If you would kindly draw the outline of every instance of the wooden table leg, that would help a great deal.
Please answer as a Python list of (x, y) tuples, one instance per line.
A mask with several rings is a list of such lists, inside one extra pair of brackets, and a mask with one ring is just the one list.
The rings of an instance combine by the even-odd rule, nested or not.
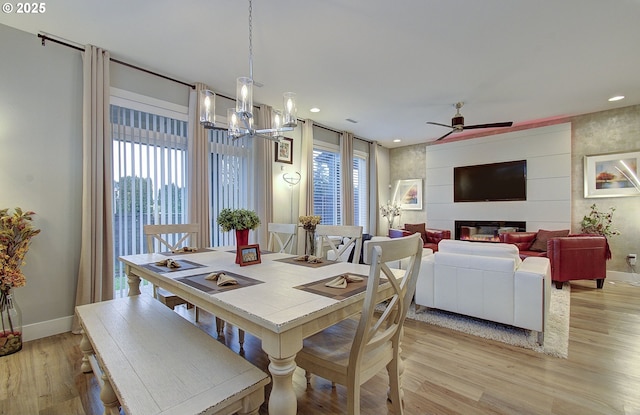
[(141, 281), (140, 277), (134, 274), (132, 274), (129, 267), (126, 267), (125, 271), (127, 275), (128, 279), (129, 291), (128, 296), (134, 296), (139, 295), (141, 294), (140, 287), (140, 281)]
[(272, 388), (268, 405), (270, 415), (295, 415), (297, 412), (297, 399), (293, 387), (293, 374), (296, 368), (295, 356), (280, 359), (275, 358), (270, 355), (269, 358), (271, 362), (269, 366), (269, 370), (272, 376)]

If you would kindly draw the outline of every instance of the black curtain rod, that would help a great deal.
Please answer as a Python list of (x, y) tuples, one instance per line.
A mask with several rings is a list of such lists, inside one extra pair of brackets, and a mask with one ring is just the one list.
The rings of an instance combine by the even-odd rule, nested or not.
[[(187, 86), (195, 90), (195, 85), (184, 82), (149, 70), (117, 59), (111, 58), (111, 61), (149, 74), (168, 80)], [(84, 51), (84, 48), (79, 47), (66, 42), (61, 41), (42, 34), (36, 35), (41, 38), (42, 46), (45, 46), (45, 42), (49, 41), (80, 51)]]

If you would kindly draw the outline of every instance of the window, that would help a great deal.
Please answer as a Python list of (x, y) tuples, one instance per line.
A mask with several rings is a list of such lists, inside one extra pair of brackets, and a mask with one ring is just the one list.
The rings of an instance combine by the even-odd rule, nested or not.
[(146, 252), (145, 239), (143, 235), (143, 226), (147, 224), (166, 224), (185, 223), (187, 212), (186, 168), (187, 160), (187, 120), (186, 113), (173, 113), (165, 111), (163, 115), (157, 114), (155, 110), (139, 102), (129, 101), (113, 96), (110, 110), (111, 128), (113, 147), (113, 204), (115, 297), (126, 296), (127, 288), (123, 265), (117, 258), (122, 255), (136, 254)]
[(331, 149), (330, 145), (322, 143), (314, 143), (313, 156), (313, 181), (314, 215), (320, 215), (322, 219), (321, 223), (329, 225), (338, 225), (342, 224), (341, 206), (341, 171), (340, 154), (337, 149)]
[(209, 164), (211, 191), (210, 189), (211, 241), (211, 246), (222, 246), (235, 244), (235, 232), (222, 232), (217, 223), (217, 217), (220, 211), (225, 208), (237, 209), (235, 208), (253, 209), (254, 203), (252, 196), (254, 192), (253, 179), (254, 175), (253, 148), (253, 139), (245, 137), (234, 140), (229, 138), (226, 130), (211, 130), (209, 134), (210, 144), (210, 160)]
[(353, 175), (354, 197), (354, 225), (363, 226), (363, 233), (368, 233), (369, 217), (368, 207), (369, 203), (368, 180), (368, 158), (366, 154), (358, 152), (355, 153), (353, 160)]

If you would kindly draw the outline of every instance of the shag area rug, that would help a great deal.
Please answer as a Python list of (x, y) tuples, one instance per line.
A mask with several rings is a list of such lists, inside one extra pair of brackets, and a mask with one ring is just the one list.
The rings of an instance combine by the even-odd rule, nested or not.
[(547, 329), (545, 333), (543, 346), (537, 345), (537, 332), (457, 314), (435, 309), (421, 308), (417, 313), (413, 302), (407, 315), (408, 319), (416, 320), (485, 338), (529, 349), (556, 357), (568, 358), (569, 319), (570, 313), (570, 284), (564, 284), (563, 289), (559, 290), (552, 286), (551, 291), (550, 311), (547, 321)]

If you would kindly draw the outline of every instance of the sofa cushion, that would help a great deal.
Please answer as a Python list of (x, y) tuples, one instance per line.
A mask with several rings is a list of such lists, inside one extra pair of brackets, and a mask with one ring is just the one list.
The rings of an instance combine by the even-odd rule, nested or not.
[(496, 243), (489, 243), (465, 241), (445, 239), (441, 241), (438, 246), (440, 252), (461, 254), (477, 256), (481, 256), (502, 258), (513, 259), (515, 262), (515, 266), (518, 267), (522, 261), (519, 255), (518, 249), (514, 244)]
[(544, 230), (540, 229), (537, 234), (535, 239), (529, 249), (531, 251), (547, 252), (547, 241), (550, 239), (560, 237), (565, 237), (569, 235), (570, 230)]
[(412, 233), (420, 233), (423, 243), (427, 243), (426, 230), (426, 223), (420, 223), (416, 224), (406, 224), (404, 225), (404, 229)]

